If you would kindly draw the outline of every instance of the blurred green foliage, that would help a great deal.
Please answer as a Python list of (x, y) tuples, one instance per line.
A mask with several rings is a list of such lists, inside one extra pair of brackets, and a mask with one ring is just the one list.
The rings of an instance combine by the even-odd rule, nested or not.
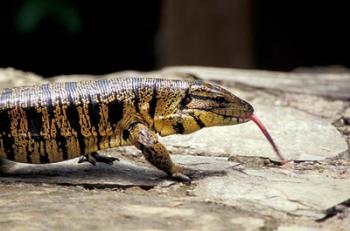
[(20, 6), (17, 14), (15, 20), (15, 27), (18, 32), (23, 33), (30, 33), (37, 28), (42, 21), (48, 18), (52, 19), (66, 30), (71, 33), (77, 33), (81, 31), (82, 25), (82, 21), (75, 7), (70, 0), (26, 0)]

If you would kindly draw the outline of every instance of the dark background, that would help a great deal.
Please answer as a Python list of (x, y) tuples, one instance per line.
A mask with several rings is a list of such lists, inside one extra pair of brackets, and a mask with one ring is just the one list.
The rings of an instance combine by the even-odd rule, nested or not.
[(61, 74), (103, 74), (127, 69), (142, 70), (152, 70), (168, 65), (205, 65), (223, 67), (250, 68), (290, 71), (300, 67), (328, 66), (333, 65), (350, 66), (350, 25), (348, 17), (349, 8), (334, 1), (323, 3), (316, 1), (307, 5), (304, 1), (197, 0), (108, 1), (39, 0), (13, 0), (0, 2), (0, 67), (12, 67), (46, 76)]

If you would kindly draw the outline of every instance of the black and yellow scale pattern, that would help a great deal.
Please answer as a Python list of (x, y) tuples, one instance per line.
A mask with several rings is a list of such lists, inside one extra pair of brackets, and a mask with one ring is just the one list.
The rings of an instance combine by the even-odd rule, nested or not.
[(46, 84), (34, 86), (3, 89), (0, 93), (0, 157), (18, 162), (40, 164), (58, 162), (93, 153), (99, 150), (126, 145), (134, 145), (141, 150), (147, 159), (158, 168), (172, 175), (181, 173), (181, 168), (172, 163), (168, 153), (164, 147), (158, 142), (156, 134), (167, 135), (178, 133), (190, 133), (208, 126), (232, 124), (244, 122), (244, 116), (253, 111), (251, 106), (220, 87), (196, 81), (167, 80), (139, 78), (130, 78), (126, 79), (98, 80)]

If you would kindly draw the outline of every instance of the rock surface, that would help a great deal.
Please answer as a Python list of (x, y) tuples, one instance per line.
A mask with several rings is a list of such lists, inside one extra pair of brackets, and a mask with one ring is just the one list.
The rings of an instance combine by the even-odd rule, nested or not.
[(236, 70), (225, 68), (216, 68), (194, 67), (188, 66), (190, 67), (170, 67), (165, 69), (163, 73), (175, 73), (173, 72), (182, 73), (191, 73), (197, 75), (201, 78), (207, 80), (215, 80), (219, 81), (226, 80), (233, 81), (237, 83), (257, 88), (274, 89), (286, 92), (292, 92), (315, 95), (337, 99), (342, 99), (346, 100), (350, 99), (350, 73), (335, 74), (325, 73), (326, 74), (318, 73), (313, 74), (307, 73), (290, 73), (263, 71), (241, 70), (236, 69)]
[[(184, 72), (190, 72), (201, 78), (218, 82), (253, 104), (257, 115), (261, 118), (285, 156), (293, 161), (283, 166), (278, 162), (270, 146), (253, 122), (235, 126), (208, 128), (187, 136), (169, 136), (161, 139), (172, 153), (174, 161), (195, 170), (192, 185), (186, 185), (172, 181), (145, 161), (139, 151), (132, 147), (124, 147), (104, 151), (100, 153), (117, 157), (121, 160), (111, 165), (99, 164), (95, 167), (87, 163), (78, 164), (76, 159), (49, 165), (24, 165), (3, 160), (7, 175), (0, 177), (0, 227), (5, 230), (114, 230), (124, 229), (149, 230), (340, 230), (350, 230), (350, 158), (348, 145), (350, 140), (349, 103), (350, 79), (347, 74), (311, 74), (281, 73), (197, 67), (172, 67), (156, 72), (146, 73), (130, 72), (116, 73), (104, 76), (59, 76), (44, 81), (67, 81), (85, 79), (143, 75), (170, 78), (192, 78)], [(0, 74), (1, 86), (20, 86), (43, 81), (39, 76), (10, 69), (1, 69)]]

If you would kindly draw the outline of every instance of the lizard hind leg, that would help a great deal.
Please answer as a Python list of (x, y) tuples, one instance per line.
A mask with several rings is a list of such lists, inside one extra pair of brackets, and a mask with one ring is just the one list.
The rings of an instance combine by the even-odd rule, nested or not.
[(167, 150), (158, 140), (156, 133), (150, 130), (144, 125), (140, 123), (132, 125), (129, 129), (129, 138), (132, 144), (136, 146), (140, 150), (141, 150), (146, 159), (153, 165), (157, 168), (165, 172), (171, 177), (175, 179), (183, 182), (189, 184), (191, 181), (190, 177), (184, 174), (184, 169), (180, 166), (173, 163)]

